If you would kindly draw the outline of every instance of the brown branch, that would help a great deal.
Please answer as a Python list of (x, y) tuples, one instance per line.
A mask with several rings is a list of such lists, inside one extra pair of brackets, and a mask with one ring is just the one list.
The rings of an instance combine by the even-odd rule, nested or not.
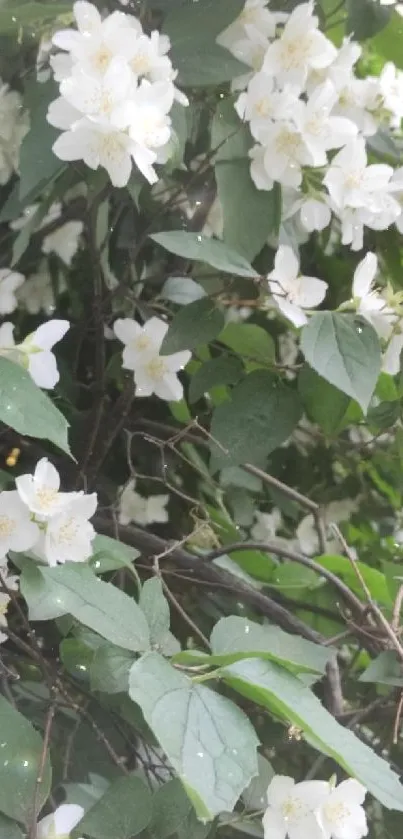
[(50, 740), (50, 739), (57, 700), (55, 697), (49, 707), (46, 717), (42, 750), (37, 774), (35, 786), (31, 821), (28, 832), (27, 839), (37, 839), (37, 821), (39, 797), (40, 787), (43, 781), (43, 778)]
[[(323, 643), (324, 639), (319, 633), (309, 627), (270, 597), (264, 594), (220, 568), (203, 561), (202, 557), (190, 553), (180, 548), (176, 548), (170, 552), (170, 559), (181, 568), (185, 569), (196, 581), (201, 580), (210, 584), (212, 589), (224, 583), (229, 592), (254, 608), (261, 614), (265, 616), (285, 630), (303, 637), (316, 643)], [(149, 557), (164, 553), (170, 546), (169, 542), (136, 526), (118, 526), (110, 519), (97, 514), (94, 518), (94, 526), (97, 531), (116, 539), (117, 533), (123, 542), (140, 550), (143, 555)], [(220, 553), (225, 552), (225, 547)]]

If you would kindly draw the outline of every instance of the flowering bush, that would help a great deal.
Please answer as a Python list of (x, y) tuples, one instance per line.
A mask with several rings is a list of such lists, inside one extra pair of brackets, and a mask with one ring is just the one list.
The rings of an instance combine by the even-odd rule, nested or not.
[(403, 329), (402, 235), (403, 231), (403, 4), (386, 0), (93, 0), (1, 0), (0, 5), (0, 237), (0, 755), (0, 839), (191, 839), (251, 835), (268, 839), (398, 839), (403, 809), (402, 479)]

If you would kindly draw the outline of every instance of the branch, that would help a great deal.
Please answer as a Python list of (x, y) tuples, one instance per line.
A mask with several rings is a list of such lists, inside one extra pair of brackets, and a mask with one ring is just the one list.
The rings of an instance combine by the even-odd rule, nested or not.
[[(316, 643), (323, 643), (324, 639), (319, 633), (309, 627), (270, 597), (256, 590), (251, 586), (237, 579), (229, 573), (204, 561), (204, 558), (190, 553), (178, 547), (171, 548), (170, 542), (133, 525), (129, 526), (122, 526), (98, 514), (93, 520), (94, 526), (97, 531), (113, 538), (121, 537), (121, 541), (139, 550), (144, 556), (152, 558), (157, 555), (168, 553), (171, 560), (180, 567), (187, 570), (197, 580), (201, 580), (210, 584), (213, 590), (216, 585), (224, 585), (230, 592), (287, 631), (301, 636)], [(225, 552), (224, 546), (219, 555)]]

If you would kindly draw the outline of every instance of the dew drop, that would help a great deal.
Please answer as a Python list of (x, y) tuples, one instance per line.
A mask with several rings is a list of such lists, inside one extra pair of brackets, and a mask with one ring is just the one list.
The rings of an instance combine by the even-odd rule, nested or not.
[(245, 627), (245, 634), (249, 634), (250, 630), (250, 626), (248, 625), (246, 626)]
[(197, 756), (201, 758), (205, 757), (204, 756), (204, 753), (202, 752), (197, 752)]

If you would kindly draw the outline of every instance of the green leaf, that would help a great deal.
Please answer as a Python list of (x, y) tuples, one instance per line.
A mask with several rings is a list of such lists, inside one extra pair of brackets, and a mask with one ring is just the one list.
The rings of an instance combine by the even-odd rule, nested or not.
[(214, 301), (206, 296), (185, 306), (177, 312), (172, 321), (161, 345), (161, 354), (168, 354), (175, 353), (186, 349), (191, 350), (202, 344), (207, 344), (219, 334), (224, 324), (224, 315), (216, 306)]
[(4, 697), (0, 695), (0, 746), (1, 750), (0, 773), (0, 810), (7, 816), (29, 825), (32, 818), (34, 802), (35, 794), (38, 813), (49, 795), (51, 781), (51, 766), (47, 756), (41, 780), (36, 794), (37, 778), (40, 769), (43, 747), (42, 738), (27, 719), (8, 702)]
[(238, 354), (248, 360), (259, 362), (267, 365), (275, 360), (275, 347), (274, 342), (270, 334), (264, 329), (258, 325), (246, 323), (229, 323), (217, 339)]
[(170, 631), (170, 613), (169, 604), (163, 593), (162, 585), (160, 579), (156, 578), (151, 578), (144, 583), (141, 590), (139, 604), (147, 620), (150, 633), (150, 641), (153, 647), (165, 655), (171, 656), (180, 651), (180, 644)]
[(10, 820), (6, 817), (0, 814), (0, 839), (23, 839), (23, 835), (21, 830), (19, 826), (14, 822)]
[[(353, 591), (358, 594), (361, 598), (365, 597), (362, 587), (349, 559), (343, 556), (335, 555), (323, 555), (316, 558), (316, 562), (343, 579)], [(381, 605), (390, 608), (392, 605), (391, 599), (385, 575), (377, 569), (371, 567), (364, 562), (356, 561), (355, 564), (369, 589), (372, 598)]]
[(20, 434), (42, 439), (46, 439), (68, 454), (70, 454), (68, 442), (68, 424), (62, 413), (54, 406), (49, 397), (33, 381), (30, 376), (23, 368), (11, 361), (0, 356), (0, 420)]
[(46, 119), (49, 103), (58, 97), (58, 87), (54, 81), (49, 81), (40, 85), (35, 81), (28, 86), (24, 100), (29, 107), (30, 115), (30, 128), (21, 145), (19, 166), (20, 172), (20, 199), (22, 200), (41, 182), (45, 183), (54, 177), (67, 165), (53, 153), (52, 146), (60, 132), (49, 124)]
[(175, 833), (176, 834), (187, 821), (190, 813), (194, 812), (191, 800), (186, 794), (181, 783), (178, 779), (174, 779), (160, 786), (156, 792), (153, 799), (153, 813), (151, 823), (148, 828), (151, 835), (157, 839), (165, 839)]
[(91, 663), (90, 672), (91, 686), (92, 690), (113, 694), (116, 693), (127, 693), (129, 684), (129, 672), (134, 660), (133, 655), (128, 651), (117, 646), (106, 644), (108, 645), (102, 645), (96, 650)]
[(125, 567), (133, 573), (133, 563), (140, 554), (140, 552), (116, 539), (102, 535), (97, 535), (92, 543), (93, 549), (93, 554), (90, 560), (90, 564), (96, 574), (102, 574)]
[(356, 778), (387, 808), (403, 811), (403, 788), (397, 775), (392, 771), (387, 762), (378, 756), (375, 752), (356, 737), (354, 733), (341, 725), (334, 718), (322, 705), (318, 698), (297, 677), (273, 663), (254, 659), (234, 664), (220, 670), (221, 675), (230, 686), (251, 700), (267, 708), (276, 716), (295, 725), (303, 731), (308, 742), (325, 754), (331, 757), (344, 768), (349, 775)]
[(179, 231), (168, 231), (151, 235), (150, 238), (170, 252), (191, 260), (204, 262), (221, 271), (243, 277), (254, 278), (259, 276), (245, 258), (221, 242), (194, 232)]
[(21, 581), (21, 590), (28, 604), (30, 620), (46, 620), (65, 614), (70, 614), (83, 624), (116, 645), (135, 652), (149, 649), (149, 632), (146, 620), (142, 611), (134, 600), (116, 587), (97, 578), (88, 566), (67, 563), (61, 567), (36, 569), (44, 580), (44, 585), (41, 592), (41, 582), (36, 573), (34, 580), (34, 589), (32, 585), (32, 571), (23, 570)]
[(148, 788), (140, 778), (134, 775), (128, 775), (113, 782), (99, 800), (88, 811), (76, 827), (75, 832), (77, 836), (84, 834), (94, 839), (130, 839), (146, 829), (151, 819), (152, 813), (152, 801), (151, 794)]
[(219, 46), (215, 41), (216, 36), (236, 17), (243, 4), (233, 0), (226, 11), (220, 9), (213, 0), (201, 0), (197, 4), (189, 2), (181, 3), (167, 15), (164, 24), (164, 30), (171, 40), (170, 56), (175, 67), (179, 72), (179, 83), (186, 86), (200, 86), (223, 83), (246, 72), (246, 66), (231, 55), (229, 51)]
[(199, 818), (209, 820), (224, 810), (231, 811), (240, 795), (257, 771), (256, 749), (258, 741), (253, 728), (244, 713), (229, 700), (206, 687), (195, 683), (173, 667), (156, 653), (149, 653), (136, 662), (131, 669), (129, 693), (134, 702), (139, 704), (146, 720), (178, 775), (194, 805)]
[(221, 162), (239, 160), (248, 160), (248, 152), (251, 146), (251, 136), (246, 124), (241, 121), (234, 107), (234, 97), (224, 98), (219, 100), (212, 122), (211, 133), (211, 146), (212, 150), (217, 150), (215, 154), (215, 163)]
[(218, 162), (215, 167), (215, 174), (218, 197), (222, 206), (224, 223), (223, 230), (223, 241), (248, 259), (253, 260), (265, 245), (270, 234), (277, 234), (281, 218), (281, 187), (276, 183), (270, 191), (257, 189), (252, 180), (250, 173), (250, 161), (246, 159), (233, 161)]
[(76, 638), (67, 638), (62, 641), (59, 648), (60, 652), (60, 657), (63, 664), (67, 671), (80, 681), (87, 681), (94, 655), (94, 651), (81, 640)]
[(392, 10), (381, 6), (379, 2), (374, 2), (374, 0), (346, 0), (346, 7), (347, 15), (346, 28), (347, 34), (353, 35), (355, 39), (361, 41), (370, 38), (386, 26), (390, 18)]
[[(262, 463), (268, 454), (284, 442), (291, 434), (301, 416), (301, 408), (297, 393), (278, 381), (277, 377), (260, 369), (249, 375), (232, 391), (232, 400), (217, 407), (214, 412), (211, 427), (211, 435), (212, 469), (214, 470), (247, 462)], [(214, 441), (223, 447), (223, 451)]]
[(241, 361), (237, 358), (229, 356), (220, 356), (222, 357), (212, 359), (202, 364), (192, 377), (189, 389), (189, 403), (197, 402), (207, 392), (217, 385), (231, 385), (236, 383), (241, 377), (243, 373), (243, 366)]
[(35, 26), (49, 19), (54, 20), (57, 16), (72, 13), (71, 3), (57, 3), (29, 2), (16, 5), (15, 0), (11, 0), (8, 8), (0, 8), (0, 34), (7, 34), (26, 26)]
[(350, 400), (347, 395), (320, 376), (306, 364), (299, 373), (298, 382), (298, 388), (307, 414), (310, 420), (318, 424), (327, 436), (331, 436), (337, 432), (348, 408)]
[(367, 415), (367, 420), (369, 425), (372, 425), (381, 430), (389, 428), (395, 424), (401, 415), (401, 407), (400, 402), (396, 400), (397, 401), (385, 401), (380, 403), (380, 404), (370, 408)]
[(328, 312), (321, 312), (314, 315), (303, 329), (301, 336), (301, 348), (310, 366), (326, 380), (357, 401), (365, 413), (373, 394), (381, 367), (381, 356), (378, 336), (373, 328), (365, 321), (353, 315)]
[(177, 277), (172, 276), (167, 279), (160, 293), (162, 298), (180, 305), (187, 305), (207, 295), (202, 286), (187, 276)]
[(372, 661), (368, 668), (360, 675), (359, 682), (376, 683), (399, 687), (403, 687), (403, 670), (402, 665), (398, 660), (395, 653), (390, 649), (379, 654), (376, 659)]
[(276, 626), (260, 625), (243, 617), (231, 616), (219, 620), (212, 632), (210, 640), (213, 656), (223, 658), (229, 663), (237, 660), (240, 656), (244, 658), (247, 653), (252, 657), (268, 658), (295, 672), (312, 672), (324, 674), (326, 670), (326, 664), (333, 655), (335, 651), (313, 643), (298, 636), (290, 635)]

